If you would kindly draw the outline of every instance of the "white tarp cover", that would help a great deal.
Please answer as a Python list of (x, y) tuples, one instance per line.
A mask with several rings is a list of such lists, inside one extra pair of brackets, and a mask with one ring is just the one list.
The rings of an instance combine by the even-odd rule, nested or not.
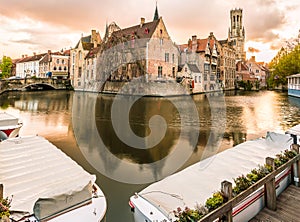
[(144, 189), (139, 194), (147, 200), (168, 214), (180, 207), (184, 210), (185, 206), (193, 208), (198, 204), (205, 204), (205, 201), (215, 192), (220, 190), (222, 181), (226, 180), (232, 182), (234, 186), (233, 178), (249, 173), (252, 169), (265, 164), (265, 158), (269, 156), (272, 157), (284, 150), (290, 147), (292, 143), (292, 139), (290, 135), (285, 135), (273, 133), (268, 133), (265, 139), (259, 139), (246, 142), (224, 151), (197, 163), (189, 167), (162, 180), (152, 184)]
[(0, 128), (2, 127), (13, 126), (17, 125), (19, 121), (18, 118), (14, 117), (13, 115), (3, 112), (1, 113), (0, 114)]
[(299, 135), (300, 137), (300, 124), (297, 125), (289, 129), (286, 133), (290, 134)]
[(59, 149), (44, 138), (39, 136), (34, 136), (30, 137), (26, 137), (9, 139), (0, 143), (0, 183), (4, 184), (4, 197), (13, 195), (11, 206), (11, 211), (20, 211), (35, 215), (39, 219), (43, 219), (75, 205), (91, 199), (92, 184), (95, 182), (95, 176), (91, 175)]

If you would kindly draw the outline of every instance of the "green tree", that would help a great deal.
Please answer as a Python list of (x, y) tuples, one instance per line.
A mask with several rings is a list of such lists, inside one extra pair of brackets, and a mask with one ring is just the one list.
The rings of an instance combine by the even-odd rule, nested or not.
[(9, 57), (5, 56), (4, 55), (0, 64), (0, 69), (2, 72), (0, 74), (0, 78), (6, 78), (10, 76), (11, 75), (12, 65), (12, 59)]
[(268, 81), (269, 86), (273, 87), (281, 85), (285, 86), (287, 83), (287, 76), (295, 74), (300, 73), (300, 45), (297, 45), (293, 50), (293, 51), (288, 54), (283, 56), (279, 61), (279, 62), (275, 64), (273, 63), (270, 64), (270, 69), (272, 70), (271, 75)]

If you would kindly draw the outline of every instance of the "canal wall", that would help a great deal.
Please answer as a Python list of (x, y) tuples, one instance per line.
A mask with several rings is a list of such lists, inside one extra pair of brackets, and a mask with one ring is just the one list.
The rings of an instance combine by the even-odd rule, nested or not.
[(133, 95), (152, 96), (173, 96), (186, 95), (190, 95), (190, 91), (189, 91), (184, 87), (180, 84), (179, 84), (175, 81), (148, 81), (150, 82), (134, 81), (135, 80), (128, 82), (117, 82), (107, 81), (104, 86), (102, 92), (102, 93), (115, 94)]

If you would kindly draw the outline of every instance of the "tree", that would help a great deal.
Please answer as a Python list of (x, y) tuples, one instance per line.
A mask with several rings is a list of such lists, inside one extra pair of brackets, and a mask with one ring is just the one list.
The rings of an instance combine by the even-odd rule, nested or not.
[(283, 56), (279, 59), (278, 63), (272, 63), (270, 64), (270, 68), (272, 71), (270, 78), (268, 82), (270, 86), (276, 86), (283, 85), (283, 86), (287, 84), (287, 76), (295, 74), (300, 73), (300, 45), (297, 45), (291, 52)]
[(0, 69), (2, 72), (0, 73), (0, 77), (1, 79), (9, 77), (11, 75), (12, 65), (12, 59), (9, 57), (5, 56), (4, 55), (0, 64)]

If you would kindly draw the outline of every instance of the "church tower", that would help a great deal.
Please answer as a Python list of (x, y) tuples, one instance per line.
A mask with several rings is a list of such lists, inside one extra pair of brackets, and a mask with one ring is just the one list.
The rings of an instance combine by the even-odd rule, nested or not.
[(236, 52), (236, 60), (241, 61), (245, 61), (246, 59), (246, 52), (244, 51), (245, 41), (245, 31), (243, 25), (242, 18), (243, 20), (243, 10), (239, 8), (240, 9), (232, 9), (230, 12), (230, 17), (231, 25), (229, 29), (228, 36), (228, 41), (231, 42), (232, 46), (235, 48)]

